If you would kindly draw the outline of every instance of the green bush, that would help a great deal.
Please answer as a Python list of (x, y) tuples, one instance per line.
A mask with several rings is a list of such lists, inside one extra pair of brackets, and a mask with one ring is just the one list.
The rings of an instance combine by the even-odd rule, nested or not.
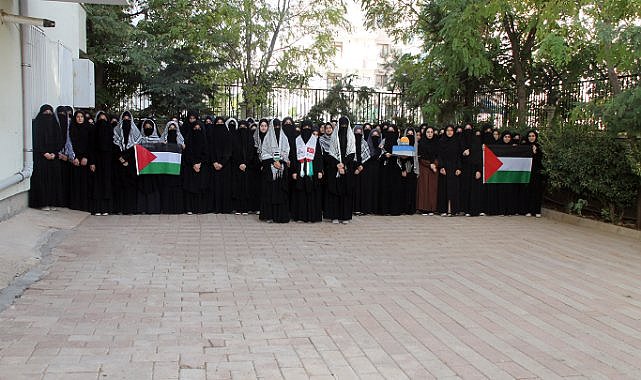
[(608, 134), (590, 127), (576, 124), (564, 126), (555, 126), (545, 131), (541, 135), (545, 157), (544, 165), (551, 189), (568, 190), (575, 194), (577, 199), (583, 198), (594, 199), (600, 202), (606, 209), (608, 215), (606, 219), (615, 223), (621, 222), (624, 209), (635, 203), (639, 180), (629, 164), (629, 146)]

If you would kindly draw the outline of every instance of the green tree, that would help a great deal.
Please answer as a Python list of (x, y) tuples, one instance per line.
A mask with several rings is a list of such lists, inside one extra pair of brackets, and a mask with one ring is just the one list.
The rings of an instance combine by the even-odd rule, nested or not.
[(94, 63), (95, 70), (96, 102), (98, 108), (109, 110), (117, 109), (121, 100), (134, 93), (142, 83), (143, 77), (143, 67), (142, 62), (138, 60), (139, 55), (128, 53), (135, 49), (135, 42), (137, 38), (137, 31), (132, 22), (133, 15), (126, 8), (120, 7), (100, 5), (86, 5), (87, 13), (87, 48), (88, 56)]
[(226, 3), (223, 10), (225, 16), (217, 30), (227, 30), (230, 35), (225, 44), (218, 46), (217, 51), (224, 61), (224, 69), (216, 73), (215, 81), (221, 83), (230, 83), (237, 82), (242, 86), (244, 98), (241, 112), (247, 116), (252, 116), (254, 107), (264, 101), (270, 88), (277, 86), (290, 87), (299, 87), (305, 84), (317, 71), (321, 63), (325, 63), (335, 53), (334, 36), (338, 31), (349, 27), (344, 17), (346, 9), (342, 0), (285, 0), (267, 1), (234, 0)]

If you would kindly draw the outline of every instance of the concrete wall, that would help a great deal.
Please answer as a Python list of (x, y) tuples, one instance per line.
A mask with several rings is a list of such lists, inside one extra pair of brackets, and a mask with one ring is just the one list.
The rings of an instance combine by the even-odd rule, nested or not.
[(43, 28), (48, 39), (55, 42), (61, 42), (72, 51), (74, 60), (79, 57), (79, 50), (86, 51), (86, 13), (83, 7), (76, 3), (49, 1), (29, 1), (29, 16), (50, 19), (56, 22), (55, 28)]

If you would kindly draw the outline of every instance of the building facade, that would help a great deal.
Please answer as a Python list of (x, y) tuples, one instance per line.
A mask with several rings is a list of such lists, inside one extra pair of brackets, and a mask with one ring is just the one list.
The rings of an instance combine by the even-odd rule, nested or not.
[[(86, 11), (80, 3), (71, 1), (54, 1), (0, 0), (0, 8), (4, 14), (54, 20), (55, 28), (30, 25), (3, 16), (0, 26), (0, 47), (3, 57), (0, 61), (0, 82), (2, 86), (0, 93), (0, 111), (4, 118), (0, 126), (0, 151), (2, 155), (0, 162), (0, 221), (26, 207), (32, 166), (31, 122), (42, 104), (51, 104), (54, 108), (59, 105), (70, 105), (76, 107), (93, 107), (95, 94), (93, 64), (82, 57), (86, 50)], [(97, 3), (126, 4), (125, 0), (91, 1)]]

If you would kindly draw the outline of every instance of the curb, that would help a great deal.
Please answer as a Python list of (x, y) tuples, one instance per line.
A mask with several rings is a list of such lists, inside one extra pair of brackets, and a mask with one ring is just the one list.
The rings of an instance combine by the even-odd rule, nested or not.
[(549, 209), (544, 208), (542, 215), (552, 220), (568, 224), (594, 229), (600, 231), (614, 234), (636, 240), (641, 241), (641, 230), (637, 230), (633, 229), (584, 218)]

